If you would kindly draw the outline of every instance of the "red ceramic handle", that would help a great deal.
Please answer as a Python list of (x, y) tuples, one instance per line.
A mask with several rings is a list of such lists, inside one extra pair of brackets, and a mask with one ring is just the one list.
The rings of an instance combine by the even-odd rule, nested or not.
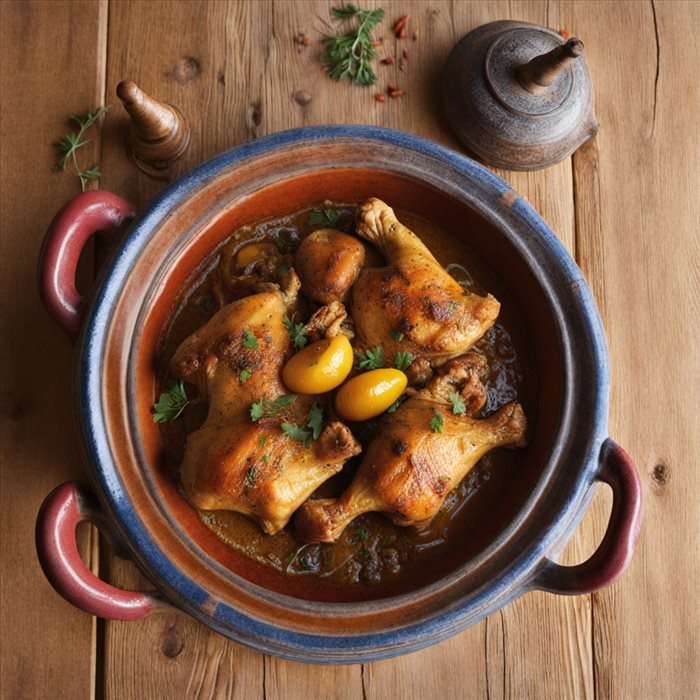
[(560, 594), (583, 594), (593, 592), (609, 585), (622, 574), (631, 560), (638, 537), (642, 514), (642, 495), (640, 481), (637, 470), (628, 454), (610, 438), (603, 443), (600, 458), (600, 472), (597, 478), (611, 486), (613, 493), (613, 507), (607, 530), (598, 548), (588, 560), (576, 566), (563, 566), (547, 559), (534, 582), (534, 588)]
[(104, 519), (92, 494), (75, 482), (67, 482), (56, 488), (45, 500), (39, 512), (36, 527), (36, 543), (39, 560), (45, 575), (56, 591), (76, 607), (99, 617), (116, 620), (136, 620), (144, 617), (163, 604), (154, 597), (146, 593), (126, 591), (112, 586), (100, 580), (85, 565), (78, 552), (75, 529), (79, 522), (86, 520), (98, 523)]
[(103, 190), (90, 190), (77, 195), (60, 210), (52, 222), (45, 237), (39, 261), (39, 284), (42, 298), (49, 312), (57, 323), (68, 335), (72, 342), (76, 342), (82, 323), (82, 298), (76, 287), (75, 280), (76, 269), (81, 252), (88, 239), (100, 230), (114, 235), (134, 217), (135, 211), (131, 205), (120, 197)]

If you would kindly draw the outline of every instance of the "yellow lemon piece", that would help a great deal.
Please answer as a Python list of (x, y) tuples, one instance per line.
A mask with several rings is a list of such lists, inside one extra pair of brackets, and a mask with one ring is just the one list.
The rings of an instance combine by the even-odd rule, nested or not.
[(362, 421), (379, 415), (393, 404), (403, 392), (407, 385), (407, 377), (402, 371), (395, 369), (376, 369), (356, 376), (341, 387), (335, 398), (335, 407), (338, 414), (343, 418), (353, 421)]
[(273, 253), (276, 249), (275, 245), (270, 243), (252, 243), (239, 250), (236, 256), (236, 262), (239, 267), (246, 267), (257, 259), (261, 257), (266, 253), (269, 255)]
[(326, 339), (313, 343), (290, 358), (283, 370), (282, 377), (285, 384), (290, 390), (296, 393), (311, 394), (319, 394), (327, 392), (339, 386), (345, 379), (351, 370), (353, 362), (353, 353), (351, 345), (347, 337), (342, 334), (330, 339)]

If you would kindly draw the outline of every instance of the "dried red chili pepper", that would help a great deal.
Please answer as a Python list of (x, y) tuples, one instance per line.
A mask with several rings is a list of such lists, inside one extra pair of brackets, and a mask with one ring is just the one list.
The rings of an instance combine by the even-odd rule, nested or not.
[(380, 63), (386, 65), (392, 65), (394, 62), (394, 58), (390, 56), (388, 56), (381, 60)]
[(380, 93), (379, 93), (375, 95), (375, 100), (378, 102), (385, 102), (385, 95)]
[(393, 27), (393, 32), (398, 35), (404, 28), (410, 17), (410, 15), (404, 15), (397, 21)]

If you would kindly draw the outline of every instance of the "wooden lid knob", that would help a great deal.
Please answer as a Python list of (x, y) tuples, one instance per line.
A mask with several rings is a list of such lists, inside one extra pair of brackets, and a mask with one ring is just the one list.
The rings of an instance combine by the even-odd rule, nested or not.
[(142, 91), (133, 81), (126, 80), (119, 83), (116, 91), (130, 117), (132, 126), (128, 146), (130, 155), (137, 165), (148, 172), (148, 168), (162, 170), (167, 168), (182, 155), (189, 145), (190, 135), (189, 125), (183, 114), (175, 107), (151, 97)]

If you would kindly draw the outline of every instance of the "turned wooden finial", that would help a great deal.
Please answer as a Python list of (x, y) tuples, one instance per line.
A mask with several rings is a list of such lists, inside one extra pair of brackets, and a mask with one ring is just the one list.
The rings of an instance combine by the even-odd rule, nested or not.
[(564, 44), (555, 48), (544, 54), (537, 56), (527, 63), (518, 67), (517, 72), (518, 81), (529, 92), (536, 93), (551, 85), (562, 70), (573, 60), (582, 54), (584, 50), (583, 41), (573, 36)]
[(130, 116), (132, 128), (129, 136), (128, 147), (130, 156), (137, 165), (148, 172), (149, 168), (164, 170), (180, 157), (188, 147), (190, 138), (190, 127), (184, 115), (175, 107), (151, 97), (144, 93), (133, 81), (126, 80), (119, 83), (116, 92)]

